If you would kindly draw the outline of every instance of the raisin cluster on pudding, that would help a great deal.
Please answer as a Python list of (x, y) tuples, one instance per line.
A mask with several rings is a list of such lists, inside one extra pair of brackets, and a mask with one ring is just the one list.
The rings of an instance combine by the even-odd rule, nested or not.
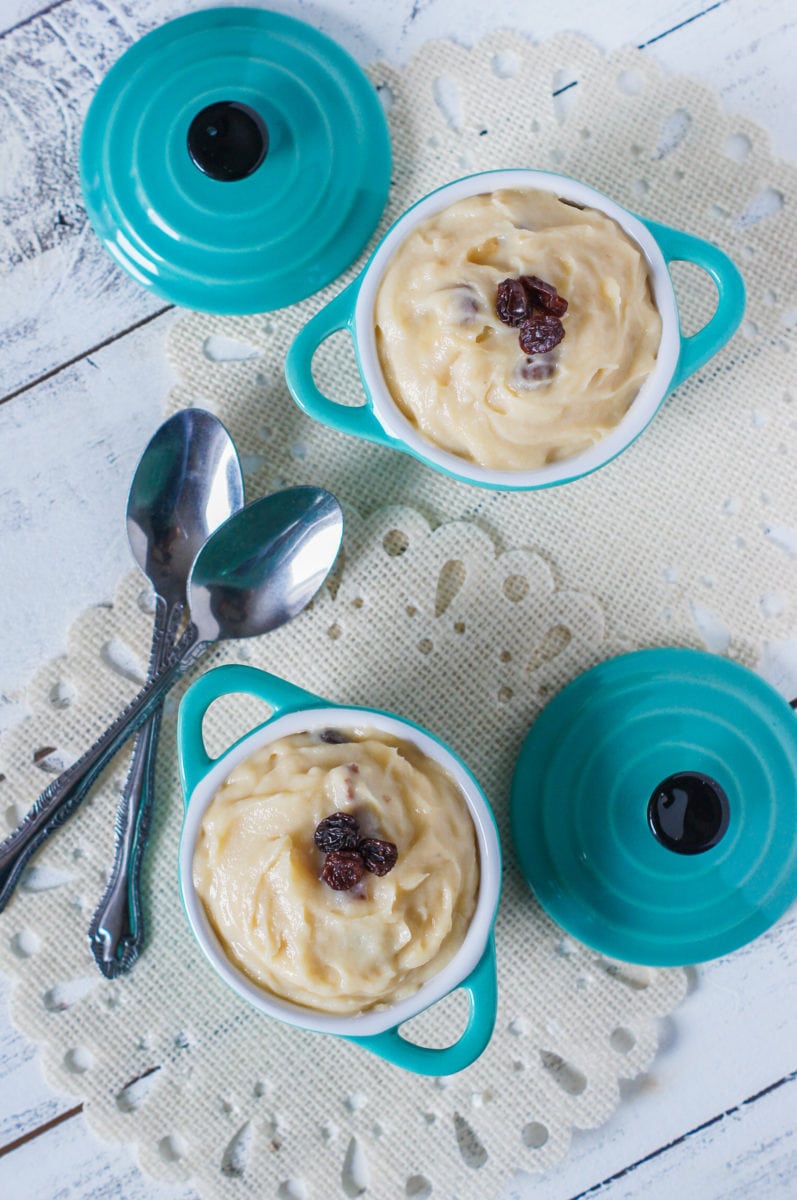
[(254, 982), (277, 997), (326, 1013), (355, 1014), (392, 1005), (416, 992), (452, 959), (463, 943), (476, 908), (480, 875), (475, 829), (463, 794), (447, 771), (412, 744), (368, 727), (289, 734), (272, 742), (236, 766), (205, 809), (194, 851), (192, 871), (195, 891), (228, 958)]
[(501, 470), (529, 470), (576, 455), (601, 439), (621, 421), (656, 361), (663, 323), (652, 298), (649, 268), (643, 252), (613, 219), (594, 209), (579, 207), (547, 191), (517, 188), (463, 198), (420, 222), (394, 252), (380, 281), (374, 312), (377, 349), (384, 378), (395, 403), (421, 434), (433, 444), (480, 466)]

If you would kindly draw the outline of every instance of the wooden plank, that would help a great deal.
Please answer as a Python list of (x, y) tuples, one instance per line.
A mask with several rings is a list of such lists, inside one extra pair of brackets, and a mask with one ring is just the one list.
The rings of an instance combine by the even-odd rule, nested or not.
[(6, 576), (25, 585), (0, 590), (0, 627), (4, 632), (2, 687), (7, 695), (27, 679), (33, 665), (63, 652), (67, 626), (83, 608), (110, 598), (118, 580), (134, 565), (125, 537), (125, 506), (130, 481), (139, 455), (162, 418), (163, 404), (172, 379), (165, 355), (166, 332), (173, 316), (169, 314), (89, 357), (0, 408), (0, 532)]
[[(0, 294), (1, 350), (0, 395), (5, 395), (163, 308), (163, 301), (141, 288), (115, 266), (90, 229), (80, 195), (77, 173), (79, 137), (87, 105), (104, 74), (129, 43), (148, 28), (146, 19), (121, 20), (121, 13), (99, 2), (76, 5), (70, 1), (18, 27), (0, 40), (0, 74), (5, 82), (0, 98), (3, 114), (0, 150), (4, 160), (4, 223), (0, 239), (0, 273), (7, 277)], [(149, 4), (150, 26), (156, 10)]]
[[(676, 70), (690, 71), (708, 78), (711, 71), (728, 72), (724, 78), (734, 80), (726, 94), (732, 99), (738, 100), (740, 110), (752, 112), (750, 100), (766, 105), (767, 98), (773, 91), (777, 94), (781, 79), (787, 78), (779, 64), (778, 53), (783, 60), (790, 52), (788, 39), (780, 34), (788, 30), (786, 6), (778, 0), (772, 3), (749, 4), (740, 12), (739, 4), (726, 4), (726, 8), (734, 14), (733, 22), (727, 14), (713, 16), (713, 8), (692, 25), (675, 28), (663, 38), (658, 37), (658, 32), (667, 21), (696, 9), (699, 5), (671, 4), (635, 5), (616, 4), (607, 14), (605, 6), (566, 4), (558, 5), (555, 13), (534, 11), (535, 37), (548, 36), (547, 22), (561, 26), (578, 27), (594, 36), (605, 46), (612, 45), (610, 38), (617, 35), (617, 43), (634, 39), (620, 35), (621, 20), (616, 14), (622, 10), (623, 29), (638, 30), (633, 36), (641, 40), (646, 35), (658, 38), (651, 49), (658, 56), (672, 46), (672, 61), (666, 64)], [(793, 1044), (793, 1027), (782, 1022), (775, 1025), (776, 1033), (765, 1045), (758, 1041), (749, 1042), (749, 1022), (760, 1023), (763, 1036), (767, 1020), (772, 1018), (772, 1008), (762, 1004), (761, 992), (790, 969), (794, 979), (794, 961), (781, 944), (774, 959), (768, 955), (760, 956), (757, 948), (751, 948), (750, 972), (739, 975), (725, 971), (715, 974), (712, 967), (701, 977), (714, 1001), (723, 996), (731, 1004), (737, 1003), (741, 988), (752, 987), (752, 1003), (741, 1010), (730, 1024), (721, 1031), (715, 1031), (710, 1012), (701, 1008), (695, 1022), (679, 1015), (676, 1025), (678, 1036), (691, 1046), (692, 1024), (704, 1032), (707, 1028), (712, 1036), (704, 1058), (711, 1067), (700, 1082), (710, 1091), (716, 1083), (716, 1091), (723, 1091), (723, 1103), (728, 1103), (730, 1096), (738, 1096), (738, 1089), (730, 1092), (731, 1075), (747, 1075), (754, 1071), (763, 1076), (770, 1055), (780, 1055), (780, 1043), (791, 1038)], [(628, 1119), (640, 1110), (645, 1114), (637, 1119), (647, 1127), (660, 1120), (662, 1095), (675, 1097), (692, 1104), (694, 1085), (685, 1085), (681, 1075), (680, 1056), (677, 1045), (666, 1049), (652, 1076), (639, 1084), (640, 1091), (635, 1091), (633, 1086), (627, 1089), (634, 1102), (624, 1106), (617, 1118), (626, 1125), (624, 1136), (614, 1142), (615, 1160), (627, 1166), (632, 1161), (627, 1152), (630, 1146), (640, 1146), (640, 1131), (637, 1125), (627, 1126)], [(96, 417), (96, 407), (92, 404), (85, 410), (76, 405), (79, 390), (86, 387), (94, 392), (91, 376), (81, 374), (70, 387), (65, 403), (59, 387), (48, 392), (48, 404), (60, 413), (60, 422), (56, 417), (46, 430), (46, 438), (53, 447), (73, 421), (87, 421), (83, 433), (85, 443), (89, 440), (89, 420)], [(444, 3), (414, 6), (418, 11), (417, 19), (408, 25), (408, 32), (401, 37), (402, 56), (414, 48), (414, 37), (420, 42), (437, 33), (425, 31), (424, 21), (440, 21), (440, 34), (451, 34), (451, 7)], [(135, 397), (131, 388), (125, 403), (116, 408), (103, 436), (107, 436), (106, 458), (113, 456), (120, 431), (131, 421), (140, 421), (141, 417), (136, 415), (141, 404), (151, 404), (153, 413), (160, 406), (151, 398)], [(583, 1164), (589, 1166), (591, 1182), (605, 1178), (605, 1174), (595, 1172), (596, 1163), (606, 1163), (606, 1131), (595, 1135), (593, 1152)], [(470, 37), (478, 34), (479, 13), (474, 23), (470, 3), (465, 0), (458, 11), (457, 21)], [(654, 1194), (669, 1196), (680, 1193), (687, 1195), (685, 1181), (689, 1179), (689, 1169), (668, 1182), (668, 1189)], [(78, 1172), (74, 1195), (96, 1195), (90, 1174)], [(121, 1195), (132, 1198), (133, 1192), (118, 1182), (127, 1179), (122, 1165), (117, 1181), (105, 1189), (103, 1195)], [(91, 461), (91, 471), (98, 471), (97, 490), (99, 494), (102, 479), (110, 471), (110, 463), (97, 457)], [(374, 36), (391, 50), (390, 57), (395, 57), (392, 26), (386, 24), (384, 34), (377, 28)], [(28, 396), (12, 402), (17, 411), (21, 426), (29, 419)], [(98, 1153), (100, 1163), (104, 1154), (114, 1155), (99, 1143), (91, 1143), (92, 1151), (85, 1151), (85, 1162), (95, 1166), (93, 1154)], [(49, 1200), (67, 1185), (59, 1173), (58, 1178), (50, 1181), (50, 1187), (40, 1193)], [(697, 35), (710, 19), (720, 22), (711, 29), (711, 54), (706, 51), (706, 38)], [(365, 26), (372, 31), (378, 22), (387, 22), (386, 13), (370, 14), (362, 19)], [(510, 15), (519, 10), (519, 6), (508, 2), (500, 16), (500, 24), (511, 24)], [(85, 1132), (78, 1134), (73, 1132), (67, 1147), (75, 1142), (83, 1146), (83, 1137), (92, 1138), (84, 1122), (79, 1123)], [(594, 1135), (583, 1135), (576, 1140), (571, 1161), (578, 1162), (578, 1152), (585, 1139)], [(785, 130), (786, 121), (776, 122), (777, 111), (772, 109), (773, 128), (778, 135)], [(561, 1173), (557, 1173), (558, 1181), (564, 1183), (571, 1179), (571, 1162)], [(8, 1191), (5, 1177), (0, 1173), (0, 1193), (4, 1196), (19, 1194)], [(40, 646), (29, 661), (34, 664), (54, 651), (42, 653)], [(402, 19), (406, 21), (410, 4), (394, 6)], [(719, 1194), (708, 1182), (700, 1196), (704, 1198)], [(531, 18), (525, 11), (516, 22), (530, 29)], [(655, 1103), (646, 1107), (638, 1097), (647, 1095), (648, 1086)], [(749, 43), (744, 43), (735, 30), (735, 22), (739, 22)], [(26, 1183), (24, 1194), (26, 1200), (38, 1194), (27, 1187), (28, 1175), (23, 1173)], [(734, 1059), (733, 1029), (738, 1037), (739, 1057)], [(42, 409), (33, 403), (34, 420), (42, 420)], [(776, 65), (774, 89), (768, 65), (774, 61)], [(722, 47), (722, 62), (716, 66), (715, 47)], [(137, 354), (131, 351), (128, 367), (133, 372)], [(152, 1187), (138, 1194), (154, 1197), (159, 1193)], [(105, 1166), (98, 1168), (98, 1178), (109, 1179)], [(30, 638), (30, 623), (21, 638), (23, 646)], [(328, 8), (344, 12), (344, 4), (329, 3)], [(50, 1156), (47, 1144), (42, 1142), (41, 1157)], [(782, 1099), (773, 1099), (772, 1104), (785, 1103), (785, 1090), (781, 1089)], [(699, 1002), (699, 992), (684, 1013), (691, 1013), (693, 1003)], [(580, 14), (588, 8), (593, 15), (580, 20)], [(329, 19), (343, 25), (335, 10)], [(130, 344), (138, 348), (148, 343), (145, 339)], [(65, 510), (62, 527), (67, 528), (70, 523)], [(350, 30), (345, 37), (351, 44), (356, 40)], [(719, 1080), (715, 1077), (714, 1068), (718, 1063), (721, 1069)], [(769, 1195), (764, 1191), (750, 1191), (748, 1195)], [(145, 384), (144, 373), (136, 378), (139, 385)], [(50, 540), (44, 536), (41, 549), (46, 549)], [(63, 606), (63, 596), (56, 598), (56, 607)], [(77, 1130), (78, 1122), (69, 1121), (70, 1129)], [(780, 1002), (777, 990), (773, 998), (773, 1005)], [(556, 1193), (562, 1197), (573, 1195), (571, 1191)], [(70, 297), (66, 289), (62, 294), (68, 304)], [(626, 7), (634, 9), (634, 19), (630, 17)], [(63, 1149), (58, 1152), (69, 1158), (69, 1151)], [(542, 1197), (544, 1193), (535, 1189), (533, 1195)], [(494, 23), (492, 14), (488, 14), (487, 22)], [(753, 45), (754, 35), (759, 38), (758, 45)], [(150, 363), (158, 357), (153, 353), (149, 358)], [(725, 87), (712, 78), (714, 86)], [(782, 961), (777, 961), (777, 954), (783, 954)], [(150, 428), (158, 422), (155, 415)], [(790, 1008), (794, 1011), (793, 995)], [(0, 447), (4, 443), (0, 432)], [(45, 456), (54, 452), (47, 449)], [(389, 20), (395, 19), (392, 11)], [(82, 523), (79, 515), (77, 525)]]
[[(565, 1200), (587, 1194), (596, 1183), (617, 1177), (642, 1159), (653, 1158), (658, 1152), (718, 1118), (724, 1112), (783, 1078), (797, 1063), (797, 912), (793, 911), (767, 933), (734, 954), (693, 970), (691, 993), (675, 1014), (662, 1022), (659, 1053), (648, 1071), (635, 1079), (621, 1082), (623, 1102), (604, 1126), (575, 1134), (566, 1162), (555, 1172), (525, 1180), (530, 1200)], [(685, 1159), (678, 1186), (649, 1193), (665, 1200), (677, 1195), (680, 1200), (726, 1200), (726, 1193), (719, 1184), (691, 1194), (689, 1160)], [(794, 1126), (794, 1099), (797, 1089), (784, 1089), (770, 1101), (774, 1109), (782, 1107)], [(752, 1124), (749, 1143), (740, 1133), (740, 1149), (754, 1145), (758, 1125)], [(533, 1152), (525, 1151), (523, 1166), (530, 1175), (533, 1170)]]
[(571, 1198), (577, 1200), (592, 1196), (607, 1200), (644, 1200), (678, 1195), (679, 1200), (702, 1200), (715, 1195), (729, 1200), (793, 1200), (797, 1178), (797, 1135), (794, 1130), (797, 1110), (797, 1074), (795, 1070), (760, 1093), (747, 1098), (648, 1158), (628, 1166), (624, 1171)]
[(51, 11), (69, 0), (14, 0), (4, 0), (0, 16), (0, 35), (15, 29), (39, 16)]
[(68, 1197), (84, 1197), (88, 1200), (201, 1200), (191, 1183), (174, 1185), (155, 1182), (141, 1172), (132, 1149), (122, 1145), (109, 1145), (96, 1138), (82, 1114), (55, 1126), (0, 1158), (0, 1194), (4, 1200), (64, 1200)]
[[(73, 1110), (79, 1102), (76, 1098), (54, 1093), (43, 1076), (36, 1045), (15, 1031), (6, 1019), (2, 1023), (0, 1038), (0, 1071), (0, 1158), (11, 1147)], [(10, 1049), (18, 1065), (13, 1066), (8, 1054)]]
[[(575, 1134), (567, 1160), (553, 1171), (532, 1177), (533, 1153), (518, 1145), (518, 1161), (526, 1167), (519, 1194), (522, 1200), (567, 1200), (607, 1181), (618, 1181), (639, 1168), (672, 1153), (681, 1143), (702, 1135), (717, 1140), (721, 1132), (712, 1128), (731, 1109), (734, 1150), (740, 1157), (756, 1155), (761, 1125), (734, 1110), (751, 1106), (742, 1102), (781, 1079), (789, 1048), (797, 1052), (797, 913), (746, 948), (697, 972), (692, 995), (672, 1018), (663, 1023), (660, 1053), (646, 1074), (622, 1085), (624, 1103), (601, 1129)], [(114, 1151), (93, 1138), (85, 1122), (73, 1120), (61, 1162), (63, 1179), (71, 1181), (78, 1197), (86, 1161), (104, 1162), (110, 1154), (112, 1171), (127, 1170)], [(773, 1097), (766, 1112), (781, 1112), (780, 1121), (793, 1126), (795, 1088), (781, 1089)], [(692, 1177), (691, 1158), (685, 1157), (677, 1185), (645, 1193), (670, 1200)], [(16, 1162), (28, 1163), (20, 1148), (0, 1161), (0, 1193), (5, 1199), (4, 1179)], [(724, 1185), (683, 1194), (683, 1200), (727, 1200)], [(773, 1172), (786, 1143), (772, 1140)], [(2, 1087), (15, 1086), (11, 1075)], [(153, 1184), (152, 1200), (161, 1199)], [(664, 1172), (663, 1162), (654, 1169)], [(759, 1156), (764, 1163), (768, 1151)]]
[(716, 91), (724, 108), (757, 122), (770, 132), (774, 153), (785, 158), (797, 161), (797, 125), (786, 116), (794, 111), (793, 65), (797, 42), (797, 10), (793, 3), (782, 3), (778, 0), (748, 0), (744, 5), (734, 0), (724, 0), (723, 4), (709, 7), (697, 23), (675, 27), (664, 37), (648, 43), (646, 50), (671, 72), (698, 77)]
[(41, 1073), (36, 1045), (12, 1027), (6, 1016), (6, 1008), (11, 988), (10, 981), (0, 975), (0, 1008), (5, 1019), (0, 1020), (0, 1156), (8, 1145), (29, 1134), (60, 1115), (74, 1105), (74, 1099), (56, 1095), (46, 1082)]
[(39, 1123), (35, 1128), (21, 1134), (4, 1144), (0, 1150), (0, 1158), (11, 1154), (25, 1145), (42, 1136), (58, 1126), (75, 1118), (83, 1112), (83, 1104), (79, 1103), (69, 1109), (58, 1112), (52, 1117)]
[(60, 363), (35, 379), (21, 385), (15, 390), (0, 398), (0, 405), (8, 403), (34, 388), (48, 382), (67, 368), (81, 364), (84, 360), (96, 355), (113, 343), (125, 338), (175, 310), (173, 305), (165, 305), (150, 314), (140, 319), (130, 326), (111, 334), (102, 341), (94, 345), (86, 347), (72, 358)]

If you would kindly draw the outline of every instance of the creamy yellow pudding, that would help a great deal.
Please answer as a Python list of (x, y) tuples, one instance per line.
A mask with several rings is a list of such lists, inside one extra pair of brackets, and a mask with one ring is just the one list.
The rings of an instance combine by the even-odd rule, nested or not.
[[(501, 470), (529, 470), (573, 456), (597, 442), (620, 422), (655, 363), (663, 324), (652, 298), (648, 264), (640, 249), (614, 220), (594, 209), (578, 207), (542, 190), (513, 188), (465, 198), (420, 222), (394, 252), (381, 280), (375, 304), (376, 343), (383, 373), (394, 402), (423, 436), (437, 446), (481, 466)], [(549, 352), (529, 355), (519, 348), (518, 331), (497, 317), (496, 294), (500, 282), (530, 275), (550, 283), (567, 302), (563, 340)]]
[[(463, 795), (449, 773), (413, 745), (369, 728), (288, 735), (271, 743), (238, 765), (214, 796), (203, 817), (193, 859), (193, 885), (229, 959), (259, 985), (279, 997), (327, 1013), (352, 1014), (385, 1006), (411, 995), (451, 960), (462, 944), (476, 906), (479, 883), (479, 861), (474, 827)], [(321, 822), (338, 813), (352, 814), (359, 827), (359, 837), (392, 842), (397, 850), (395, 865), (382, 876), (367, 870), (353, 887), (337, 892), (324, 881), (325, 856), (313, 839)]]

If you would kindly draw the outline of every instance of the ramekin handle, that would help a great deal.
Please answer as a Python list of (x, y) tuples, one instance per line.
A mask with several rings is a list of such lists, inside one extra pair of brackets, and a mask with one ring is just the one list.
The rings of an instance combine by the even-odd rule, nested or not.
[(358, 277), (334, 298), (301, 329), (289, 348), (285, 364), (285, 374), (288, 387), (298, 406), (310, 417), (340, 432), (385, 445), (393, 444), (374, 415), (368, 400), (362, 405), (354, 407), (337, 403), (324, 395), (316, 385), (312, 371), (313, 357), (322, 343), (335, 332), (345, 329), (353, 336), (352, 327), (361, 278)]
[(685, 232), (650, 221), (643, 221), (657, 242), (668, 264), (673, 261), (683, 261), (693, 263), (707, 272), (715, 283), (718, 294), (717, 306), (713, 315), (702, 329), (690, 336), (681, 336), (681, 350), (670, 388), (675, 388), (703, 365), (721, 349), (738, 329), (745, 311), (745, 286), (740, 272), (731, 259), (713, 243)]
[(229, 664), (213, 669), (198, 678), (187, 690), (180, 704), (178, 715), (177, 734), (178, 755), (181, 779), (186, 805), (196, 786), (217, 761), (208, 755), (203, 739), (202, 726), (205, 714), (214, 701), (224, 695), (244, 692), (263, 700), (272, 710), (271, 720), (285, 712), (303, 708), (316, 707), (325, 703), (321, 698), (274, 675), (247, 665)]
[(495, 1025), (497, 1006), (497, 982), (494, 937), (491, 933), (483, 955), (477, 966), (459, 986), (467, 993), (469, 1005), (468, 1024), (459, 1039), (450, 1046), (441, 1049), (420, 1046), (405, 1039), (396, 1028), (371, 1036), (347, 1038), (376, 1055), (405, 1069), (420, 1075), (441, 1076), (453, 1074), (466, 1068), (480, 1056), (488, 1044)]

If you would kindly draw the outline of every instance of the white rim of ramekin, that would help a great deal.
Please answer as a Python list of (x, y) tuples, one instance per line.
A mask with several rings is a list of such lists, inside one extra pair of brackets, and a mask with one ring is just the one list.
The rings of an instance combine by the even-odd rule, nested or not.
[[(362, 375), (377, 419), (390, 436), (403, 443), (418, 456), (455, 475), (495, 487), (537, 488), (578, 478), (609, 462), (631, 443), (649, 423), (664, 398), (677, 365), (682, 342), (673, 285), (665, 259), (653, 235), (638, 218), (590, 186), (558, 174), (530, 169), (502, 169), (475, 174), (452, 182), (429, 194), (405, 213), (385, 235), (364, 272), (355, 307), (354, 332)], [(531, 470), (499, 470), (482, 467), (441, 448), (423, 436), (398, 408), (385, 382), (376, 347), (374, 310), (377, 292), (388, 263), (396, 249), (418, 223), (463, 198), (510, 188), (534, 187), (601, 212), (614, 220), (641, 249), (650, 270), (653, 296), (663, 324), (656, 363), (619, 424), (590, 448), (566, 459)]]
[[(345, 1036), (368, 1037), (398, 1026), (455, 990), (478, 965), (490, 937), (500, 893), (501, 872), (499, 843), (494, 821), (482, 789), (464, 765), (435, 738), (398, 718), (369, 709), (324, 706), (291, 712), (260, 727), (216, 761), (205, 777), (196, 785), (187, 804), (179, 851), (179, 880), (185, 910), (194, 935), (206, 958), (225, 982), (243, 998), (268, 1015), (308, 1030)], [(227, 957), (193, 885), (192, 860), (201, 821), (212, 798), (236, 765), (260, 748), (281, 737), (300, 732), (329, 728), (372, 728), (410, 742), (449, 772), (466, 800), (476, 833), (480, 871), (477, 905), (463, 943), (453, 958), (414, 994), (384, 1009), (351, 1015), (325, 1013), (278, 998), (254, 982)]]

